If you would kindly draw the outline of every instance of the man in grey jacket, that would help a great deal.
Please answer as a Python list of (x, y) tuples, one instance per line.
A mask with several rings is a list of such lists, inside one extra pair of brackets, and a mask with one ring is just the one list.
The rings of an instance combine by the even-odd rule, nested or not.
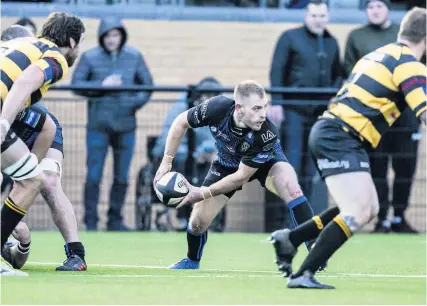
[[(114, 178), (110, 193), (110, 203), (107, 226), (107, 230), (127, 230), (122, 221), (121, 211), (125, 198), (128, 185), (128, 173), (135, 146), (136, 122), (136, 112), (150, 99), (150, 93), (144, 92), (133, 93), (129, 92), (79, 91), (78, 94), (88, 97), (87, 152), (87, 174), (84, 195), (85, 215), (84, 220), (87, 230), (97, 230), (98, 217), (97, 206), (99, 199), (99, 187), (102, 177), (104, 162), (110, 145), (112, 147), (114, 158)], [(99, 29), (99, 46), (91, 49), (83, 53), (74, 73), (72, 81), (73, 85), (88, 85), (109, 87), (116, 86), (127, 86), (139, 84), (148, 85), (153, 85), (152, 77), (142, 55), (137, 49), (126, 46), (127, 32), (120, 20), (116, 18), (107, 18), (102, 20)]]

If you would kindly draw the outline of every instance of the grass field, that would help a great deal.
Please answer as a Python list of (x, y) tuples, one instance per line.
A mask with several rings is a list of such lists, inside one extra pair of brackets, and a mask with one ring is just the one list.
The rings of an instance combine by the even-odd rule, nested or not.
[[(6, 277), (1, 280), (1, 304), (233, 304), (426, 304), (426, 236), (370, 235), (360, 235), (353, 238), (333, 257), (326, 272), (318, 274), (319, 280), (337, 286), (337, 291), (290, 290), (286, 288), (286, 280), (280, 277), (273, 262), (274, 257), (272, 247), (266, 240), (266, 234), (210, 234), (200, 271), (171, 271), (164, 268), (182, 258), (186, 252), (186, 234), (174, 233), (81, 233), (81, 239), (86, 244), (88, 271), (69, 274), (54, 272), (54, 267), (64, 259), (61, 237), (57, 232), (34, 232), (30, 257), (25, 269), (30, 277)], [(295, 261), (295, 266), (300, 264), (306, 252), (302, 247)]]

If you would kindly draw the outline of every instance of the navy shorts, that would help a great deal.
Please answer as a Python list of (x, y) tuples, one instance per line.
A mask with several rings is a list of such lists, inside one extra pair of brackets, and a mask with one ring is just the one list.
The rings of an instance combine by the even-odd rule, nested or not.
[[(235, 168), (231, 168), (225, 167), (220, 164), (217, 161), (213, 162), (209, 171), (202, 185), (203, 186), (209, 186), (217, 182), (223, 178), (234, 173), (239, 169)], [(255, 173), (249, 180), (250, 181), (257, 179), (264, 188), (265, 184), (269, 172), (273, 165), (278, 162), (289, 162), (284, 154), (280, 154), (282, 155), (276, 157), (265, 163), (260, 167), (258, 169)], [(223, 195), (231, 198), (237, 190), (242, 190), (242, 185), (234, 190), (229, 192)]]
[(315, 164), (322, 178), (333, 175), (343, 173), (364, 171), (370, 173), (370, 166), (368, 154), (364, 144), (356, 135), (352, 135), (350, 131), (334, 119), (320, 118), (313, 126), (310, 132), (308, 146)]

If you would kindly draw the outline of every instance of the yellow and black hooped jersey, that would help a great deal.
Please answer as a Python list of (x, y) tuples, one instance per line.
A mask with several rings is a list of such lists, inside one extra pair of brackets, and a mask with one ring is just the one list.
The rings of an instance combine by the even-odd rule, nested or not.
[(64, 78), (68, 72), (68, 65), (66, 59), (61, 53), (58, 47), (53, 43), (45, 39), (39, 38), (20, 38), (0, 43), (0, 63), (1, 79), (0, 88), (2, 105), (5, 100), (12, 86), (26, 68), (32, 64), (37, 65), (44, 73), (44, 82), (40, 88), (34, 92), (26, 103), (25, 107), (38, 102), (51, 85)]
[(393, 43), (382, 47), (366, 55), (357, 62), (347, 82), (339, 91), (336, 97), (322, 117), (335, 118), (344, 122), (375, 148), (386, 131), (396, 120), (404, 109), (409, 105), (417, 117), (426, 110), (426, 76), (427, 70), (426, 66), (419, 62), (408, 47), (400, 43)]

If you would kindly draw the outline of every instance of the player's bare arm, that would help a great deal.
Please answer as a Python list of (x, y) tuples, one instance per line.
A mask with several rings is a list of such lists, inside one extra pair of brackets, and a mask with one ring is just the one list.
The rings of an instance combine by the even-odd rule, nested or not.
[(2, 110), (0, 117), (1, 135), (1, 142), (3, 142), (6, 134), (17, 115), (25, 106), (26, 102), (33, 92), (37, 90), (41, 87), (44, 82), (44, 73), (38, 66), (34, 65), (30, 65), (19, 77), (15, 82), (12, 87), (3, 103)]
[(420, 117), (419, 117), (424, 124), (426, 124), (427, 118), (427, 116), (426, 111), (423, 111), (420, 115)]
[(172, 124), (168, 134), (165, 147), (164, 156), (158, 170), (157, 171), (153, 182), (153, 186), (155, 186), (156, 182), (164, 175), (170, 171), (172, 166), (172, 162), (178, 148), (187, 130), (187, 129), (191, 127), (188, 121), (187, 116), (188, 111), (185, 111), (176, 118)]
[(32, 149), (32, 153), (34, 153), (37, 157), (40, 162), (45, 156), (47, 152), (51, 146), (53, 140), (56, 132), (56, 126), (54, 122), (50, 117), (51, 116), (46, 116), (46, 119), (42, 128), (35, 141)]
[(187, 182), (185, 183), (189, 189), (189, 193), (178, 206), (178, 208), (190, 203), (195, 203), (218, 195), (225, 194), (231, 191), (235, 190), (247, 182), (255, 173), (258, 169), (247, 166), (241, 162), (238, 169), (235, 173), (234, 173), (227, 176), (215, 183), (208, 187), (204, 186), (200, 188), (193, 186)]

